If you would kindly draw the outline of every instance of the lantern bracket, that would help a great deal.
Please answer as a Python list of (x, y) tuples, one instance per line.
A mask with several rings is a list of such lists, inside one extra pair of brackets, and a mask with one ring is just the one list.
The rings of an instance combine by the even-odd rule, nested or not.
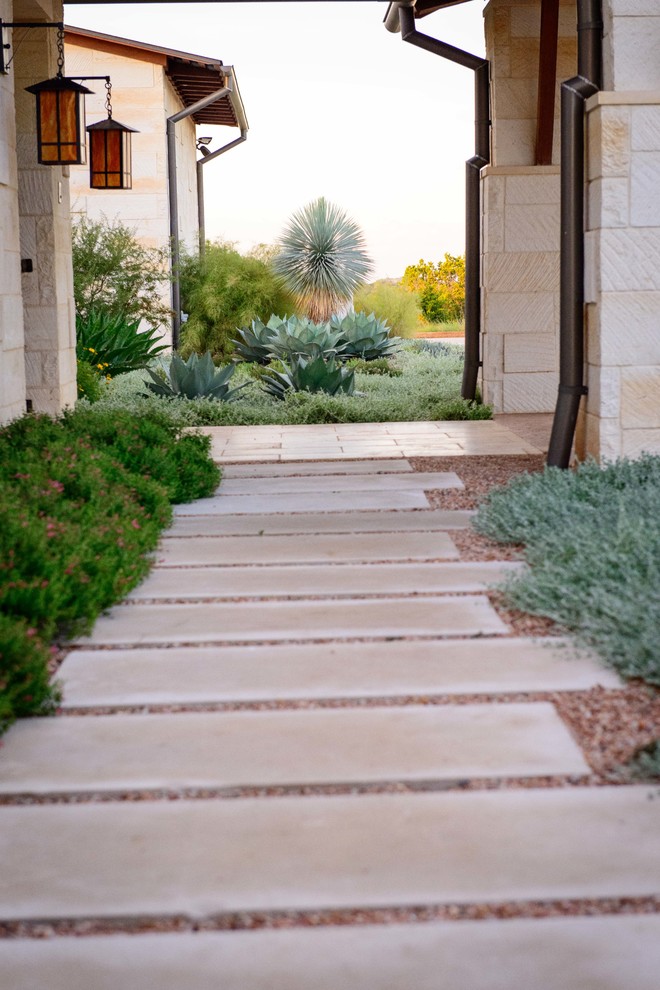
[(5, 52), (11, 49), (11, 43), (5, 40), (5, 29), (21, 28), (30, 29), (53, 28), (64, 31), (64, 22), (8, 22), (0, 18), (0, 74), (7, 74), (12, 60), (7, 61), (5, 57)]

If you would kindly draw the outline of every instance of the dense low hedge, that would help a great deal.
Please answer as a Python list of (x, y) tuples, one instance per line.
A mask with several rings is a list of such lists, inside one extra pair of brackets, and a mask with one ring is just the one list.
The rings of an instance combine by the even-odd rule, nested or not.
[(48, 712), (57, 700), (56, 690), (49, 685), (48, 662), (56, 643), (89, 630), (99, 613), (124, 597), (150, 570), (148, 552), (154, 549), (160, 533), (172, 517), (170, 503), (186, 501), (212, 493), (219, 480), (219, 469), (210, 461), (208, 437), (180, 434), (178, 428), (117, 410), (111, 412), (90, 408), (68, 413), (58, 420), (30, 414), (0, 430), (0, 577), (0, 731), (18, 716)]

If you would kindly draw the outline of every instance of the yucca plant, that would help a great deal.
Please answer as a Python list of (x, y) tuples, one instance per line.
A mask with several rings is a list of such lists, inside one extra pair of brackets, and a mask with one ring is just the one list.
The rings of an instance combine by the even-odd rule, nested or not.
[(173, 354), (168, 375), (169, 381), (149, 369), (147, 371), (153, 381), (144, 383), (149, 390), (159, 396), (168, 398), (181, 397), (190, 398), (207, 397), (226, 402), (235, 401), (236, 394), (250, 382), (246, 382), (234, 389), (230, 389), (227, 383), (235, 371), (235, 365), (229, 365), (220, 370), (216, 369), (209, 351), (200, 357), (195, 352), (185, 361), (176, 354)]
[(298, 298), (301, 307), (312, 321), (321, 322), (329, 320), (334, 313), (350, 305), (354, 291), (367, 280), (374, 266), (365, 249), (363, 233), (358, 226), (342, 209), (320, 197), (292, 216), (280, 239), (280, 250), (272, 262), (273, 269)]
[(276, 331), (282, 322), (279, 318), (273, 315), (265, 325), (260, 319), (253, 319), (250, 327), (236, 328), (240, 339), (235, 339), (231, 341), (235, 346), (235, 355), (242, 361), (264, 365), (269, 363), (272, 356), (269, 346)]
[(352, 395), (354, 390), (354, 372), (336, 363), (334, 355), (326, 361), (321, 355), (311, 358), (299, 354), (286, 364), (282, 372), (273, 370), (261, 379), (265, 392), (283, 401), (288, 391), (324, 392), (330, 395), (341, 394)]
[(386, 322), (377, 318), (373, 312), (369, 315), (363, 312), (352, 312), (342, 318), (334, 317), (331, 322), (332, 329), (340, 334), (339, 340), (342, 357), (358, 357), (368, 361), (390, 356), (398, 349), (401, 343), (401, 338), (391, 336), (391, 331)]
[(89, 363), (105, 376), (111, 377), (131, 371), (143, 369), (157, 356), (168, 349), (168, 344), (160, 344), (163, 336), (157, 336), (154, 328), (139, 332), (140, 319), (130, 320), (121, 315), (100, 309), (92, 309), (86, 316), (76, 315), (76, 342), (77, 360)]

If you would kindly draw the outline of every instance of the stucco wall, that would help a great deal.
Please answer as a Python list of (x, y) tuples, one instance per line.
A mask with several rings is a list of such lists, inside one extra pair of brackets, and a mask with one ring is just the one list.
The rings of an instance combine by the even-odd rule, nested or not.
[(536, 129), (540, 20), (541, 3), (528, 0), (491, 0), (485, 9), (487, 56), (491, 61), (492, 137), (492, 163), (483, 172), (483, 259), (482, 276), (483, 384), (484, 398), (498, 412), (546, 412), (554, 410), (558, 381), (559, 285), (559, 83), (576, 73), (575, 0), (563, 0), (560, 9), (555, 117), (552, 166), (534, 166)]
[[(25, 381), (24, 340), (20, 264), (20, 250), (18, 204), (18, 182), (14, 104), (14, 74), (10, 72), (0, 76), (0, 229), (2, 233), (0, 240), (0, 423), (12, 419), (25, 411)], [(0, 0), (0, 17), (5, 21), (12, 21), (13, 13), (11, 0)]]

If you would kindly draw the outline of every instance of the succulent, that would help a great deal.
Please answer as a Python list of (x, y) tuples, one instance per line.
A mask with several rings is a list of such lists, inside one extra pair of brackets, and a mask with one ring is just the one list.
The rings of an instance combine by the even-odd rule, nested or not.
[(268, 364), (272, 356), (269, 347), (271, 341), (276, 331), (282, 322), (279, 318), (273, 315), (266, 325), (259, 318), (252, 321), (251, 327), (236, 328), (240, 339), (233, 339), (232, 342), (235, 346), (235, 352), (242, 361), (264, 365)]
[(282, 372), (272, 370), (271, 374), (263, 377), (262, 381), (265, 391), (276, 398), (283, 399), (288, 391), (324, 392), (331, 395), (342, 393), (349, 395), (353, 394), (354, 386), (354, 372), (336, 363), (334, 355), (326, 360), (320, 355), (312, 358), (302, 355), (297, 355), (285, 366)]
[(390, 356), (397, 350), (401, 343), (401, 338), (390, 336), (391, 331), (387, 323), (377, 318), (373, 312), (369, 316), (363, 312), (352, 312), (341, 318), (334, 316), (331, 322), (331, 326), (334, 331), (339, 333), (339, 347), (342, 358), (358, 357), (368, 361)]
[(295, 357), (301, 355), (311, 358), (321, 357), (328, 358), (336, 356), (341, 349), (340, 336), (340, 331), (332, 329), (329, 323), (315, 323), (307, 318), (285, 317), (274, 331), (269, 346), (271, 356), (286, 361), (290, 361)]
[(185, 361), (174, 353), (169, 369), (169, 382), (153, 371), (146, 369), (153, 381), (144, 381), (150, 391), (161, 397), (183, 397), (191, 398), (206, 397), (228, 402), (235, 401), (235, 396), (249, 381), (235, 389), (229, 389), (228, 382), (235, 370), (235, 365), (230, 365), (218, 371), (213, 362), (209, 351), (200, 357), (195, 352)]
[(131, 320), (122, 315), (101, 309), (92, 309), (84, 316), (76, 314), (76, 345), (77, 359), (91, 365), (106, 376), (111, 377), (134, 370), (144, 369), (160, 353), (167, 350), (169, 346), (160, 343), (163, 339), (153, 328), (139, 332), (140, 319)]

